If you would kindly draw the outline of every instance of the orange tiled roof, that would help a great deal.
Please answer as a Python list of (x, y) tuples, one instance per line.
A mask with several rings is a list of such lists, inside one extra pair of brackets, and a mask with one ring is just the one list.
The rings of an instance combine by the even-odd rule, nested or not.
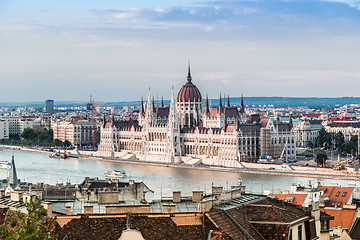
[(269, 196), (277, 196), (275, 197), (279, 200), (284, 200), (289, 197), (293, 197), (294, 198), (293, 201), (289, 201), (293, 204), (302, 206), (300, 205), (304, 204), (303, 203), (307, 195), (308, 194), (269, 194)]
[(320, 190), (324, 192), (323, 196), (321, 197), (326, 198), (327, 196), (330, 200), (329, 204), (327, 204), (327, 207), (335, 207), (342, 208), (345, 203), (348, 202), (348, 201), (354, 189), (354, 187), (347, 187), (327, 186), (319, 186)]
[(339, 226), (340, 226), (343, 228), (345, 228), (350, 229), (356, 210), (354, 209), (335, 209), (326, 208), (321, 210), (321, 211), (326, 213), (326, 214), (334, 216), (334, 220), (331, 220), (330, 223), (330, 228), (335, 228)]

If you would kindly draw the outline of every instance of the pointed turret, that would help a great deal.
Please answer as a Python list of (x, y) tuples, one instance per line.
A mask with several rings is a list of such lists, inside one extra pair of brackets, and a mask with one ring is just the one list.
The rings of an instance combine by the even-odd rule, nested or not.
[(230, 107), (230, 103), (229, 96), (228, 94), (227, 103), (227, 107)]
[(103, 126), (102, 124), (103, 128), (104, 128), (106, 124), (106, 118), (104, 114), (103, 119)]
[(179, 127), (177, 114), (175, 101), (174, 98), (174, 91), (172, 87), (172, 92), (170, 105), (169, 110), (169, 121), (168, 119), (169, 127), (172, 129), (178, 129)]
[(219, 102), (218, 113), (221, 113), (222, 111), (222, 102), (221, 93), (220, 95)]
[(163, 96), (161, 99), (161, 106), (159, 107), (164, 107), (164, 105)]
[(154, 97), (153, 95), (152, 104), (153, 110), (155, 113), (156, 110), (154, 98)]
[(152, 124), (153, 111), (153, 107), (151, 102), (150, 87), (149, 88), (148, 97), (146, 109), (145, 120), (146, 118), (146, 123), (150, 125)]
[(143, 98), (142, 96), (141, 102), (140, 111), (140, 115), (143, 115), (145, 111), (144, 112)]
[(115, 124), (115, 120), (113, 115), (111, 118), (111, 126), (113, 127)]
[(208, 96), (207, 94), (206, 99), (205, 113), (206, 115), (210, 113), (209, 107)]
[(243, 114), (245, 113), (245, 111), (243, 99), (243, 93), (241, 96), (241, 100), (240, 113)]
[(11, 164), (11, 168), (9, 177), (8, 184), (15, 186), (20, 181), (18, 181), (16, 169), (14, 160), (14, 156), (13, 154)]
[(188, 72), (187, 81), (190, 82), (192, 81), (191, 73), (190, 68), (190, 59), (189, 61), (188, 68)]

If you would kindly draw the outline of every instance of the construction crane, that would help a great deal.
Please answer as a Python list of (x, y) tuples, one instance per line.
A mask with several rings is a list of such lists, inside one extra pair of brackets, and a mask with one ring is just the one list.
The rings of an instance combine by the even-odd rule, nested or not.
[(93, 99), (92, 101), (92, 105), (89, 105), (90, 108), (91, 106), (92, 112), (92, 134), (93, 146), (93, 150), (95, 150), (96, 141), (95, 130), (95, 107), (100, 106), (104, 106), (104, 104), (96, 104), (95, 106), (94, 101)]

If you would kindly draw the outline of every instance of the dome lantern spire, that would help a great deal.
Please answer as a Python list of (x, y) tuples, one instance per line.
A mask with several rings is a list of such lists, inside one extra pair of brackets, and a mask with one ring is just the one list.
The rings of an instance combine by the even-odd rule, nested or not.
[(188, 72), (187, 81), (190, 82), (192, 81), (191, 73), (190, 68), (190, 60), (189, 58), (188, 68)]

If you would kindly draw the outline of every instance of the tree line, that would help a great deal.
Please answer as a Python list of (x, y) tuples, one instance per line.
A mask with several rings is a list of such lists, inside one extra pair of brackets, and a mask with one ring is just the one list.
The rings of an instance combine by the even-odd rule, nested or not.
[(320, 147), (321, 148), (325, 150), (334, 150), (338, 152), (338, 154), (344, 155), (349, 154), (351, 154), (356, 155), (356, 154), (358, 150), (358, 136), (356, 135), (351, 137), (350, 141), (346, 142), (345, 139), (344, 134), (341, 132), (333, 133), (327, 132), (323, 127), (319, 132), (318, 140)]

